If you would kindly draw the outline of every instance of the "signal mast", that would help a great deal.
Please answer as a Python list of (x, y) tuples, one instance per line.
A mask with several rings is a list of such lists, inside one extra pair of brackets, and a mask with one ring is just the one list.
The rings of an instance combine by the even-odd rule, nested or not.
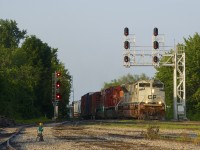
[(61, 78), (60, 80), (61, 76), (61, 73), (59, 72), (56, 72), (52, 73), (52, 101), (54, 108), (54, 119), (57, 119), (58, 117), (58, 104), (61, 99), (60, 89), (61, 85)]
[(172, 52), (169, 50), (171, 49), (165, 50), (165, 38), (164, 34), (158, 34), (158, 28), (155, 27), (153, 30), (152, 40), (152, 44), (151, 49), (147, 49), (141, 50), (142, 49), (137, 49), (136, 42), (135, 34), (129, 34), (129, 30), (126, 26), (126, 28), (124, 28), (124, 35), (123, 39), (124, 43), (123, 54), (123, 65), (128, 68), (132, 66), (151, 66), (158, 67), (162, 66), (173, 67), (173, 85), (174, 89), (173, 93), (173, 102), (174, 116), (174, 120), (185, 119), (186, 119), (186, 99), (185, 78), (185, 50), (184, 46), (178, 45), (174, 46), (174, 51)]

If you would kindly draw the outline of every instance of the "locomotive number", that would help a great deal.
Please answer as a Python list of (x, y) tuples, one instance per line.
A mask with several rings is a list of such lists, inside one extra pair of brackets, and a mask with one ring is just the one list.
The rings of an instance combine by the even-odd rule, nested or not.
[(148, 95), (148, 99), (152, 99), (152, 96), (154, 100), (156, 97), (156, 95)]

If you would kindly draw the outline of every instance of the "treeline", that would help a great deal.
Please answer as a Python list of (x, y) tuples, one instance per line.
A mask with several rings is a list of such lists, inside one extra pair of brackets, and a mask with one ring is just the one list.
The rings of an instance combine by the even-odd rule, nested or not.
[[(200, 120), (200, 35), (196, 32), (195, 35), (191, 37), (191, 35), (188, 39), (184, 38), (184, 43), (181, 45), (185, 46), (186, 62), (186, 104), (187, 118), (191, 119), (192, 120)], [(157, 70), (157, 71), (154, 78), (157, 79), (161, 80), (165, 85), (166, 98), (167, 112), (167, 118), (172, 120), (173, 116), (173, 68), (171, 67), (160, 67), (155, 69)], [(108, 88), (106, 87), (124, 84), (130, 82), (134, 82), (142, 79), (149, 79), (148, 75), (143, 74), (139, 76), (140, 75), (132, 75), (128, 74), (118, 79), (115, 79), (110, 82), (106, 83), (105, 81), (103, 89), (104, 88)]]
[(14, 119), (27, 119), (45, 116), (49, 118), (53, 117), (52, 92), (52, 73), (56, 71), (60, 71), (62, 75), (62, 79), (61, 91), (62, 99), (59, 104), (59, 117), (64, 118), (66, 115), (66, 106), (69, 102), (71, 83), (71, 77), (68, 70), (65, 68), (64, 64), (59, 61), (57, 54), (58, 49), (50, 47), (47, 43), (45, 43), (34, 35), (27, 35), (27, 30), (20, 30), (17, 26), (16, 21), (12, 20), (4, 20), (0, 19), (0, 114)]
[(140, 75), (131, 75), (130, 73), (128, 74), (123, 76), (118, 79), (114, 79), (110, 81), (112, 82), (104, 82), (103, 90), (104, 89), (109, 88), (109, 87), (116, 86), (128, 83), (134, 83), (140, 80), (148, 80), (151, 78), (149, 77), (145, 74), (143, 73)]

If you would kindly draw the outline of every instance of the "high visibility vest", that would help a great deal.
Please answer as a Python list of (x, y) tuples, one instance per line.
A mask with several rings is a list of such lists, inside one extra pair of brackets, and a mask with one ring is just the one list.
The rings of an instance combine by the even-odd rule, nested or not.
[(44, 127), (40, 126), (38, 128), (38, 133), (42, 133), (43, 132), (43, 128)]

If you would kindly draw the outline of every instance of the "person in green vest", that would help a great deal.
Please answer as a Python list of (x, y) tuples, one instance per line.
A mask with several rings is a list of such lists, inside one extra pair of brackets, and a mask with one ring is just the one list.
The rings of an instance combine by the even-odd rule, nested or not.
[(44, 141), (43, 136), (43, 123), (39, 123), (39, 126), (37, 130), (37, 135), (36, 142), (39, 137), (39, 141)]

